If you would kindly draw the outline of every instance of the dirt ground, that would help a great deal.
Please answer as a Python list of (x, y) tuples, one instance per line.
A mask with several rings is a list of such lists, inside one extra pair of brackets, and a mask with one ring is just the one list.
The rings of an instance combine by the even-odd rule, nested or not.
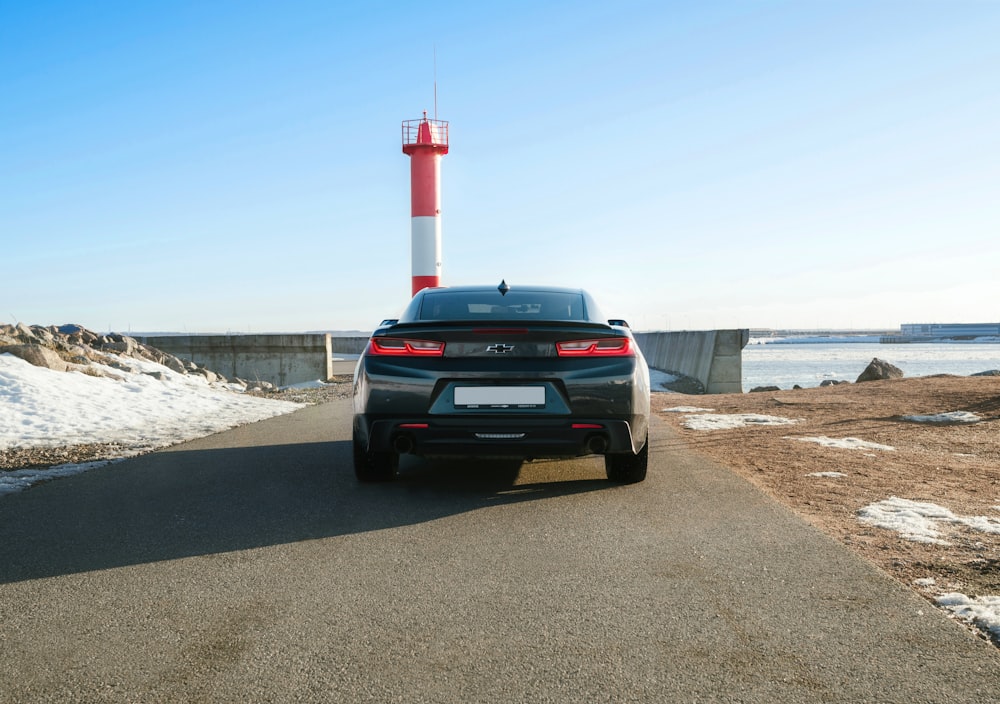
[[(873, 503), (893, 497), (940, 505), (961, 516), (985, 516), (1000, 522), (1000, 377), (937, 376), (847, 384), (798, 390), (717, 395), (654, 394), (653, 409), (676, 430), (683, 445), (734, 470), (805, 519), (883, 569), (892, 576), (930, 598), (945, 592), (960, 592), (970, 597), (1000, 595), (1000, 535), (954, 526), (941, 526), (948, 545), (926, 544), (904, 539), (899, 533), (859, 522), (857, 511)], [(719, 414), (760, 414), (797, 420), (795, 424), (695, 431), (684, 426), (687, 414), (663, 409), (686, 406), (708, 408)], [(904, 420), (902, 416), (939, 414), (957, 411), (973, 412), (983, 419), (975, 423), (923, 423)], [(843, 449), (795, 439), (808, 437), (855, 438), (895, 449)], [(842, 477), (809, 476), (822, 472), (840, 472)], [(914, 583), (933, 577), (934, 584)]]

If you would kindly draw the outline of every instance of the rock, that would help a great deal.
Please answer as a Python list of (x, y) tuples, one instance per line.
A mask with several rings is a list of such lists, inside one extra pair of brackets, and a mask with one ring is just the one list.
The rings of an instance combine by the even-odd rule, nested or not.
[(200, 367), (193, 373), (195, 373), (204, 377), (209, 384), (213, 383), (217, 381), (219, 377), (213, 372), (206, 368)]
[(163, 364), (165, 359), (165, 354), (159, 350), (144, 343), (138, 343), (137, 350), (138, 355), (148, 360), (159, 364)]
[(13, 328), (9, 328), (9, 335), (20, 344), (36, 344), (38, 341), (34, 333), (30, 327), (23, 323), (18, 323)]
[(838, 380), (828, 379), (824, 380), (820, 383), (820, 387), (824, 387), (842, 384), (845, 383), (850, 383), (843, 380)]
[(187, 370), (183, 362), (179, 359), (171, 355), (166, 355), (162, 363), (165, 366), (175, 372), (181, 374), (186, 374)]
[(67, 343), (62, 346), (62, 348), (65, 354), (72, 358), (73, 361), (82, 365), (93, 358), (93, 352), (89, 348), (82, 345), (71, 343)]
[(126, 336), (115, 334), (102, 338), (101, 350), (112, 352), (134, 357), (138, 347), (137, 341), (133, 338)]
[(975, 377), (984, 376), (1000, 376), (1000, 370), (989, 370), (981, 372), (972, 374), (969, 376), (977, 376)]
[(868, 381), (901, 378), (905, 375), (902, 370), (888, 362), (875, 357), (868, 366), (856, 380), (857, 383)]
[(96, 334), (91, 331), (85, 329), (78, 333), (81, 343), (91, 346), (95, 344), (98, 338)]
[(781, 391), (780, 387), (772, 385), (762, 386), (755, 387), (750, 390), (750, 393), (763, 392), (770, 392)]
[(54, 346), (56, 341), (52, 332), (45, 328), (36, 326), (32, 326), (32, 330), (36, 339), (46, 346)]
[(54, 351), (38, 344), (22, 344), (20, 345), (10, 345), (0, 348), (0, 353), (9, 353), (24, 360), (33, 365), (58, 371), (66, 371), (68, 367), (67, 363)]

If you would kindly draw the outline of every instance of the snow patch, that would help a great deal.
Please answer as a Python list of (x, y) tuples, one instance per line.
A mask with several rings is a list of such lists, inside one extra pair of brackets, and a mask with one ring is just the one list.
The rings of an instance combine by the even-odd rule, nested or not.
[(903, 420), (922, 423), (976, 423), (982, 421), (982, 417), (972, 412), (960, 411), (949, 412), (929, 415), (914, 415), (902, 416)]
[(666, 385), (677, 381), (680, 377), (660, 370), (649, 368), (651, 390), (655, 392), (669, 392)]
[(784, 438), (807, 442), (814, 442), (826, 447), (854, 450), (870, 450), (895, 451), (894, 447), (867, 441), (852, 437), (840, 438), (830, 438), (825, 436), (807, 437), (789, 437)]
[(936, 600), (939, 605), (950, 611), (957, 617), (990, 634), (994, 640), (1000, 641), (1000, 596), (983, 596), (972, 598), (960, 593), (954, 592), (939, 595)]
[(694, 414), (686, 417), (682, 424), (687, 428), (694, 430), (710, 430), (733, 429), (751, 426), (777, 426), (794, 424), (800, 421), (781, 417), (757, 414)]
[(980, 532), (1000, 535), (1000, 520), (984, 516), (963, 517), (955, 514), (947, 508), (931, 503), (912, 501), (895, 497), (891, 497), (860, 509), (857, 514), (859, 521), (877, 527), (897, 531), (905, 539), (929, 544), (950, 545), (942, 538), (943, 532), (941, 525), (949, 526), (962, 526)]

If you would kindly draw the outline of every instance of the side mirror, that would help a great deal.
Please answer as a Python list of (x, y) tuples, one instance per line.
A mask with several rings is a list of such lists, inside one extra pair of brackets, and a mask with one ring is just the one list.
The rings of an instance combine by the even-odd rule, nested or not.
[(383, 319), (379, 325), (379, 327), (382, 327), (394, 325), (398, 323), (398, 319)]
[(621, 327), (630, 328), (629, 324), (623, 319), (610, 319), (608, 322), (609, 325), (614, 326)]

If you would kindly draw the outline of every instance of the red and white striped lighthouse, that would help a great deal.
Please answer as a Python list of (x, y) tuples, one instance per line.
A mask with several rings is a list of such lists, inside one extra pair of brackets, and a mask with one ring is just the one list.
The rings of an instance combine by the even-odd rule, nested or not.
[(425, 110), (423, 118), (418, 120), (407, 120), (402, 123), (402, 151), (411, 158), (411, 245), (412, 295), (424, 288), (440, 286), (441, 278), (440, 173), (440, 158), (448, 152), (448, 122), (428, 118)]

